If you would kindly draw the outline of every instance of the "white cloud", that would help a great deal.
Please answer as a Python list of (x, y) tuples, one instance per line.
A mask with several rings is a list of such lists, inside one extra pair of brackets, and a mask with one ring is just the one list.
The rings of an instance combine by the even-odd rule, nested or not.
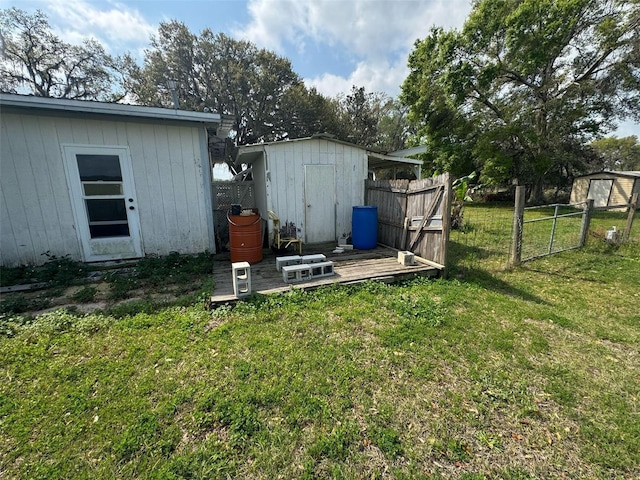
[(351, 77), (347, 78), (329, 73), (324, 73), (320, 76), (304, 80), (307, 87), (316, 87), (317, 91), (325, 96), (334, 97), (341, 93), (350, 92), (351, 86), (355, 84)]
[(348, 93), (352, 86), (364, 86), (368, 92), (384, 92), (391, 96), (395, 96), (399, 93), (401, 84), (408, 74), (408, 70), (405, 58), (400, 58), (396, 63), (392, 64), (385, 60), (375, 61), (363, 61), (358, 63), (355, 69), (348, 77), (341, 76), (329, 73), (325, 73), (319, 76), (305, 79), (306, 86), (314, 86), (321, 93), (327, 96), (333, 97), (341, 93)]
[(149, 44), (149, 38), (156, 32), (157, 27), (147, 22), (139, 11), (119, 3), (113, 3), (109, 9), (100, 9), (85, 0), (68, 0), (64, 2), (49, 0), (46, 5), (46, 12), (50, 17), (55, 25), (60, 36), (69, 42), (78, 43), (84, 39), (92, 37), (98, 39), (111, 53), (120, 53), (123, 48), (138, 50)]
[(237, 36), (248, 39), (260, 46), (282, 52), (286, 44), (296, 46), (301, 53), (310, 41), (345, 50), (357, 63), (355, 70), (346, 77), (330, 71), (307, 81), (326, 94), (348, 85), (347, 92), (353, 84), (396, 95), (407, 71), (405, 66), (408, 54), (416, 40), (426, 36), (431, 26), (460, 27), (470, 10), (470, 0), (353, 0), (342, 2), (331, 0), (298, 1), (294, 0), (250, 0), (248, 7), (252, 20), (244, 29), (234, 32)]
[(470, 0), (352, 0), (345, 2), (330, 0), (300, 1), (291, 0), (250, 0), (248, 6), (252, 20), (246, 28), (235, 33), (267, 48), (281, 50), (284, 41), (296, 43), (300, 38), (309, 37), (332, 45), (342, 44), (359, 55), (373, 58), (391, 51), (409, 48), (417, 38), (423, 38), (432, 24), (447, 27), (461, 26), (470, 9)]

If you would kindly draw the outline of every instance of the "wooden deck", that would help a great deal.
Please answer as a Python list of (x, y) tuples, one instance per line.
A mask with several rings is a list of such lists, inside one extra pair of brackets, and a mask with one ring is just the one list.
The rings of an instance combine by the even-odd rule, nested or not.
[[(267, 294), (288, 291), (294, 288), (310, 289), (325, 285), (336, 283), (348, 284), (361, 282), (367, 280), (384, 281), (388, 283), (410, 279), (419, 276), (434, 277), (440, 275), (442, 266), (417, 257), (415, 266), (403, 266), (397, 262), (397, 250), (380, 245), (372, 250), (355, 250), (337, 254), (332, 253), (336, 243), (318, 245), (304, 246), (303, 255), (322, 253), (334, 263), (335, 275), (304, 282), (288, 284), (283, 281), (281, 272), (277, 271), (275, 261), (276, 255), (270, 250), (264, 250), (264, 257), (262, 261), (251, 266), (252, 293)], [(228, 252), (217, 255), (214, 260), (213, 276), (216, 287), (210, 301), (213, 306), (224, 303), (236, 301), (233, 291), (231, 264)], [(282, 255), (291, 255), (296, 254), (292, 252)]]

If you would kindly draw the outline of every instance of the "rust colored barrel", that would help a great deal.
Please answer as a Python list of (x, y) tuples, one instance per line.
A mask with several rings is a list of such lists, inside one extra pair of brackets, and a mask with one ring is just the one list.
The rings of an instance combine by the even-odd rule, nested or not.
[(261, 219), (260, 215), (251, 215), (247, 216), (227, 214), (229, 225), (230, 249), (231, 262), (238, 262), (245, 261), (251, 264), (260, 262), (263, 257)]

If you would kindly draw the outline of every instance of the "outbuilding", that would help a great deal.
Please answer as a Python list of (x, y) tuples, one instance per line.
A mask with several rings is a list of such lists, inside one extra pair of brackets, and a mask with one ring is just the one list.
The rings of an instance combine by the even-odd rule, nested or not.
[(573, 182), (570, 200), (571, 204), (585, 202), (589, 199), (593, 199), (595, 207), (625, 208), (634, 193), (640, 194), (640, 171), (604, 171), (576, 177)]
[[(351, 225), (353, 206), (365, 205), (365, 181), (371, 173), (380, 170), (409, 169), (419, 179), (422, 161), (391, 154), (385, 154), (350, 143), (337, 140), (330, 135), (322, 134), (309, 137), (285, 141), (249, 145), (238, 148), (237, 163), (242, 164), (251, 171), (254, 183), (255, 204), (264, 220), (268, 219), (267, 212), (271, 210), (277, 214), (281, 223), (295, 229), (297, 237), (307, 244), (331, 242), (351, 234)], [(269, 236), (273, 235), (273, 225), (269, 222)]]
[(219, 129), (225, 123), (219, 114), (98, 102), (57, 99), (11, 94), (0, 94), (1, 122), (0, 149), (1, 172), (0, 181), (0, 261), (3, 266), (44, 263), (49, 256), (68, 256), (75, 260), (88, 262), (117, 260), (141, 257), (147, 254), (194, 253), (215, 249), (211, 194), (211, 170), (208, 144), (211, 136), (227, 134)]

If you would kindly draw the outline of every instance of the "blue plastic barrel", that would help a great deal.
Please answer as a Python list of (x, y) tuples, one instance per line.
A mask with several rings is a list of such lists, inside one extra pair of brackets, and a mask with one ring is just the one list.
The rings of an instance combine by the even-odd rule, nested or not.
[(377, 243), (378, 221), (378, 215), (377, 206), (353, 206), (352, 221), (352, 241), (354, 248), (364, 250), (376, 248)]

